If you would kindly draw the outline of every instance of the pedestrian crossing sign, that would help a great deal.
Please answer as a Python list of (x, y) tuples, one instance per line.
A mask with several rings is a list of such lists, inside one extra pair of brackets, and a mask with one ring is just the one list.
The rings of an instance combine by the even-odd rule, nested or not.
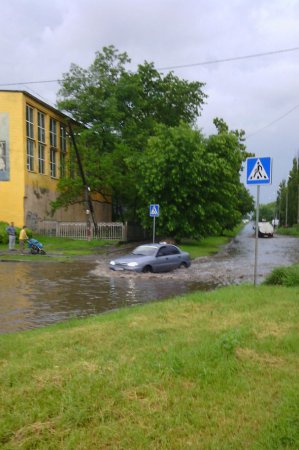
[(247, 184), (255, 185), (268, 184), (272, 184), (272, 162), (270, 157), (252, 157), (246, 159), (247, 165)]
[(158, 217), (159, 215), (159, 204), (151, 204), (150, 207), (150, 217)]

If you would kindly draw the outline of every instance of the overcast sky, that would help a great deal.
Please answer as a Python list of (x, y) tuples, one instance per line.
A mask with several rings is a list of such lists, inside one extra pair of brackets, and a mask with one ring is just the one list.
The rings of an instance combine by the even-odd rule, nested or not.
[[(261, 186), (261, 204), (275, 200), (279, 183), (286, 178), (299, 151), (299, 0), (50, 0), (1, 0), (1, 30), (0, 51), (2, 58), (0, 77), (0, 89), (24, 89), (51, 104), (55, 103), (58, 83), (27, 84), (29, 82), (61, 79), (63, 73), (68, 72), (73, 62), (87, 69), (95, 57), (95, 52), (100, 51), (104, 46), (113, 45), (121, 52), (127, 52), (132, 61), (131, 71), (144, 61), (153, 62), (156, 68), (188, 65), (174, 70), (176, 75), (187, 80), (196, 80), (206, 83), (204, 90), (208, 97), (198, 124), (206, 136), (215, 132), (213, 118), (222, 117), (232, 129), (244, 129), (247, 136), (247, 149), (260, 157), (269, 156), (273, 158), (273, 182), (271, 186)], [(276, 52), (268, 55), (211, 64), (196, 64), (272, 52)], [(255, 196), (257, 191), (255, 186), (249, 190)], [(298, 50), (279, 52), (298, 48)]]

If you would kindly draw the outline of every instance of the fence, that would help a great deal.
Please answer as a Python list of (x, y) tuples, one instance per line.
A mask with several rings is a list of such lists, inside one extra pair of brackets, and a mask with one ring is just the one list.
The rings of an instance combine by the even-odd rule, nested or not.
[(96, 238), (106, 240), (110, 240), (127, 241), (127, 226), (121, 222), (105, 223), (97, 223), (98, 230), (98, 234), (96, 237), (93, 223), (89, 226), (83, 222), (67, 222), (45, 221), (38, 225), (38, 233), (48, 236), (63, 237), (67, 237), (82, 240), (94, 239)]

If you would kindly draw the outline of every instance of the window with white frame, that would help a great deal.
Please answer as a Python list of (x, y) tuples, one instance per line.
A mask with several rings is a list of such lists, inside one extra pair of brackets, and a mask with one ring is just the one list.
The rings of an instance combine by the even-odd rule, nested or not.
[(61, 152), (66, 153), (66, 129), (64, 125), (62, 124), (60, 124), (60, 148)]
[(35, 147), (34, 138), (34, 111), (32, 107), (28, 105), (26, 105), (26, 125), (27, 147), (27, 170), (30, 171), (34, 171), (34, 145)]
[(27, 139), (27, 170), (30, 171), (34, 171), (34, 141), (30, 139)]
[(61, 178), (65, 177), (66, 171), (66, 157), (65, 153), (60, 153), (60, 176)]
[(41, 143), (38, 143), (38, 169), (40, 174), (45, 174), (45, 145)]
[(34, 111), (32, 107), (28, 105), (26, 105), (26, 132), (27, 138), (34, 139)]
[(38, 112), (38, 142), (45, 144), (45, 114), (41, 112)]
[(65, 172), (66, 154), (67, 147), (66, 134), (66, 129), (64, 124), (60, 123), (60, 176), (61, 178), (65, 176), (66, 170)]
[(40, 174), (44, 174), (45, 172), (45, 114), (39, 111), (38, 112), (38, 170)]
[(54, 148), (57, 148), (57, 122), (55, 119), (51, 118), (50, 119), (50, 146)]
[(56, 160), (56, 149), (52, 148), (50, 150), (50, 173), (51, 177), (56, 178), (57, 171)]

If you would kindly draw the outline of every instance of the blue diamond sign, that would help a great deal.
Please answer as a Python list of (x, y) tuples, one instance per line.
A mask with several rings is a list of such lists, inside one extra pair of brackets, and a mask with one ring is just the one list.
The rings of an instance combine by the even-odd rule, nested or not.
[(253, 157), (251, 158), (247, 158), (246, 162), (247, 164), (247, 184), (253, 185), (272, 184), (272, 161), (270, 157)]

